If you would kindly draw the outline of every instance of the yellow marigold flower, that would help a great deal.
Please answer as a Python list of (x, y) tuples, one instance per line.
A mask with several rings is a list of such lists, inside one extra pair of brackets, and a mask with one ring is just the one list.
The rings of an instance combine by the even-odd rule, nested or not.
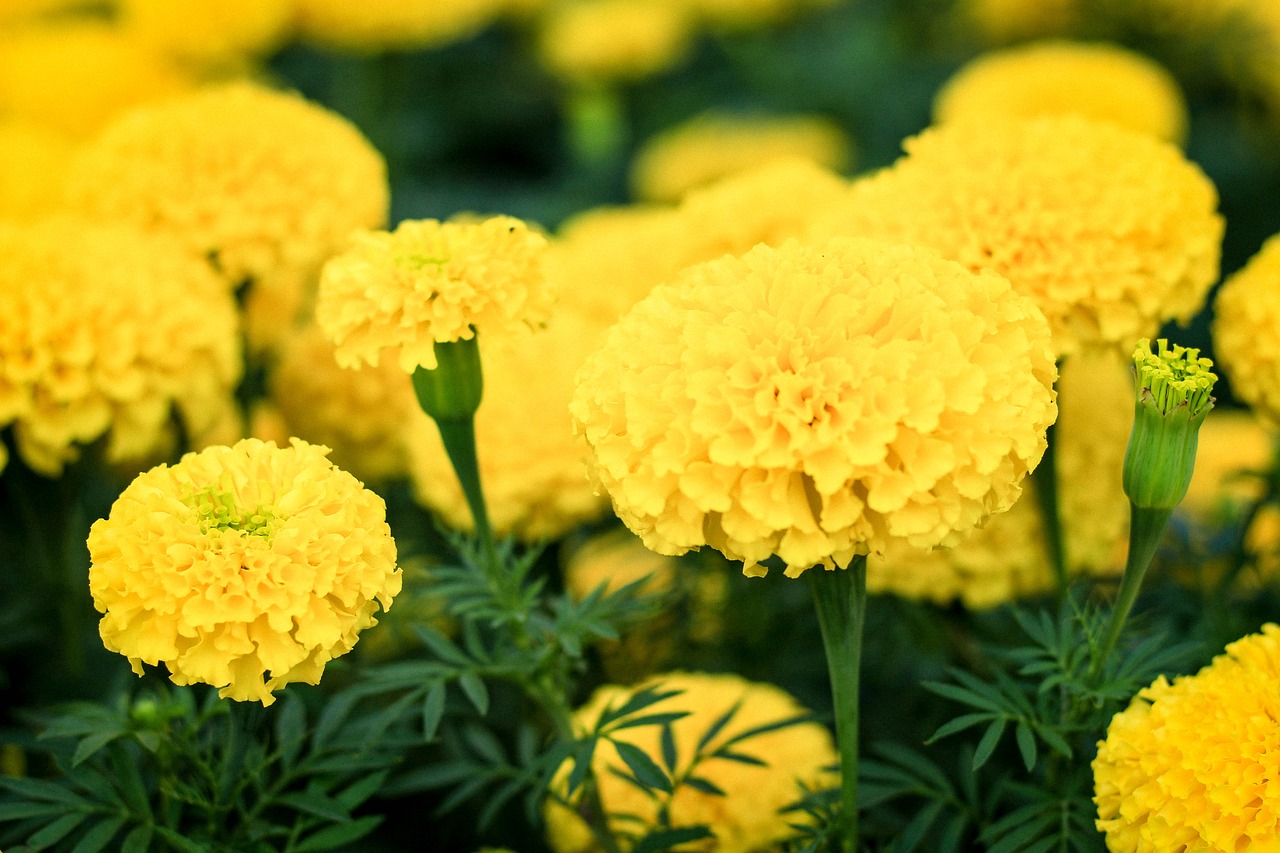
[(922, 548), (953, 544), (991, 512), (1007, 510), (1044, 450), (1044, 432), (1055, 416), (1052, 385), (1056, 375), (1044, 318), (999, 276), (971, 272), (925, 249), (844, 238), (813, 246), (791, 242), (693, 266), (638, 304), (609, 334), (606, 344), (580, 370), (572, 410), (579, 432), (591, 447), (591, 476), (609, 492), (619, 517), (658, 553), (678, 554), (706, 544), (743, 563), (747, 575), (765, 574), (759, 563), (776, 554), (792, 577), (815, 565), (844, 567), (856, 554), (881, 553), (897, 539)]
[(1018, 291), (1033, 298), (1050, 322), (1059, 355), (1088, 345), (1127, 348), (1171, 318), (1185, 322), (1198, 312), (1218, 272), (1223, 219), (1215, 210), (1218, 195), (1210, 180), (1172, 144), (1078, 116), (1053, 116), (1021, 121), (965, 122), (929, 130), (905, 143), (907, 155), (890, 168), (854, 184), (844, 204), (813, 227), (815, 234), (845, 233), (927, 245), (970, 268), (995, 271), (1007, 277)]
[(694, 22), (688, 11), (679, 4), (665, 0), (585, 0), (554, 7), (544, 16), (539, 37), (539, 55), (546, 68), (557, 76), (581, 82), (641, 79), (667, 70), (683, 59), (691, 44), (694, 33)]
[[(828, 767), (838, 762), (831, 734), (817, 722), (800, 722), (740, 741), (732, 748), (766, 762), (762, 766), (715, 758), (698, 762), (696, 774), (724, 790), (724, 797), (682, 785), (671, 800), (669, 815), (672, 826), (706, 824), (715, 837), (687, 847), (691, 850), (743, 853), (771, 849), (795, 832), (791, 825), (800, 815), (780, 813), (801, 797), (801, 784), (819, 788), (836, 782)], [(792, 696), (771, 684), (748, 681), (736, 675), (668, 672), (635, 689), (606, 684), (575, 715), (575, 725), (584, 732), (593, 728), (607, 708), (618, 708), (635, 692), (646, 687), (683, 692), (649, 706), (645, 713), (689, 712), (672, 724), (677, 756), (677, 772), (685, 772), (693, 760), (698, 742), (717, 720), (733, 709), (729, 723), (704, 747), (704, 755), (751, 728), (794, 719), (807, 713)], [(609, 771), (610, 767), (625, 767), (612, 741), (636, 745), (661, 765), (660, 726), (637, 726), (613, 732), (599, 743), (592, 760), (602, 806), (609, 814), (634, 816), (644, 823), (617, 817), (610, 824), (624, 851), (631, 848), (626, 835), (656, 822), (659, 802)], [(549, 844), (556, 853), (592, 853), (597, 849), (587, 827), (576, 813), (549, 800), (544, 810)], [(566, 766), (553, 784), (563, 787), (569, 773)]]
[(323, 269), (316, 315), (320, 325), (336, 344), (339, 365), (377, 364), (386, 348), (407, 373), (418, 367), (436, 368), (435, 343), (471, 339), (477, 329), (498, 337), (516, 327), (541, 325), (549, 314), (552, 297), (542, 266), (547, 240), (517, 219), (500, 216), (477, 222), (404, 221), (393, 231), (356, 234), (348, 251), (330, 260)]
[(1236, 396), (1273, 422), (1280, 422), (1280, 234), (1269, 238), (1244, 267), (1230, 276), (1219, 290), (1214, 303), (1215, 315), (1212, 330), (1215, 354)]
[(294, 439), (288, 449), (248, 438), (231, 447), (213, 447), (143, 473), (118, 497), (107, 519), (96, 521), (90, 531), (90, 590), (102, 618), (99, 629), (107, 649), (127, 655), (134, 671), (164, 662), (176, 684), (206, 683), (219, 688), (223, 698), (272, 704), (275, 691), (292, 682), (318, 683), (327, 662), (351, 650), (362, 630), (376, 623), (375, 610), (387, 610), (402, 584), (383, 500), (326, 459), (327, 448)]
[[(1074, 575), (1117, 575), (1122, 571), (1129, 524), (1129, 501), (1122, 488), (1123, 459), (1133, 418), (1134, 397), (1131, 360), (1112, 350), (1082, 352), (1063, 361), (1057, 387), (1058, 418), (1053, 433), (1060, 522), (1068, 571)], [(924, 552), (901, 543), (889, 550), (883, 559), (868, 559), (868, 589), (943, 604), (959, 599), (968, 608), (988, 608), (1051, 589), (1054, 583), (1034, 482), (1026, 482), (1020, 499), (1006, 512), (991, 516), (984, 525), (954, 547)]]
[(1178, 144), (1186, 134), (1186, 104), (1176, 81), (1163, 67), (1142, 55), (1112, 44), (1050, 41), (1024, 45), (980, 56), (959, 70), (938, 92), (933, 105), (934, 122), (941, 124), (964, 120), (985, 121), (993, 117), (1027, 118), (1044, 115), (1077, 114), (1108, 122)]
[(18, 120), (0, 121), (0, 220), (29, 221), (54, 212), (59, 205), (66, 173), (75, 149), (74, 140), (50, 128)]
[(1126, 710), (1114, 716), (1093, 765), (1098, 824), (1111, 851), (1235, 850), (1270, 851), (1280, 849), (1280, 812), (1273, 806), (1280, 798), (1280, 697), (1275, 686), (1280, 677), (1280, 625), (1266, 624), (1261, 631), (1230, 644), (1220, 656), (1194, 676), (1183, 676), (1171, 684), (1162, 676), (1136, 696)]
[[(84, 148), (71, 167), (67, 192), (72, 208), (94, 218), (124, 221), (177, 238), (195, 255), (209, 258), (231, 288), (248, 284), (249, 338), (256, 344), (269, 342), (286, 330), (304, 304), (322, 263), (342, 248), (355, 229), (379, 227), (385, 220), (389, 198), (384, 161), (355, 127), (342, 118), (298, 96), (248, 83), (232, 83), (130, 111)], [(272, 307), (271, 312), (256, 308), (257, 303)]]
[(26, 226), (0, 224), (0, 421), (0, 426), (12, 424), (17, 450), (30, 467), (52, 477), (78, 455), (78, 446), (108, 435), (106, 453), (108, 461), (143, 462), (170, 451), (175, 436), (172, 420), (175, 409), (186, 434), (195, 438), (222, 419), (241, 370), (234, 302), (204, 265), (174, 245), (125, 228), (57, 218)]
[(335, 360), (334, 347), (317, 325), (309, 325), (293, 333), (284, 344), (268, 379), (269, 396), (282, 420), (285, 436), (298, 436), (310, 442), (329, 446), (334, 463), (364, 481), (382, 482), (405, 474), (408, 468), (408, 451), (403, 424), (418, 408), (409, 375), (389, 361), (378, 366), (342, 367)]
[(851, 162), (852, 142), (835, 122), (819, 116), (800, 115), (765, 117), (708, 112), (662, 132), (646, 141), (637, 153), (631, 168), (630, 179), (633, 192), (641, 200), (676, 203), (689, 191), (778, 159), (803, 158), (831, 170), (845, 169)]
[(465, 38), (479, 31), (505, 10), (509, 0), (376, 0), (355, 4), (347, 0), (294, 0), (297, 8), (298, 29), (304, 39), (330, 47), (359, 51), (406, 50), (432, 48)]
[[(569, 310), (560, 310), (545, 329), (522, 339), (518, 347), (492, 345), (488, 336), (480, 337), (484, 368), (484, 395), (475, 419), (478, 460), (490, 521), (498, 535), (514, 535), (525, 541), (556, 538), (583, 521), (594, 520), (607, 513), (607, 501), (596, 495), (584, 471), (582, 446), (575, 438), (567, 407), (573, 394), (575, 372), (601, 337), (600, 329)], [(410, 472), (418, 499), (453, 527), (469, 530), (474, 526), (470, 511), (434, 423), (422, 415), (410, 423)]]
[(157, 51), (202, 66), (229, 64), (270, 53), (283, 43), (293, 22), (295, 0), (117, 0), (117, 13), (122, 26), (128, 33)]
[(105, 23), (85, 20), (26, 26), (0, 34), (0, 113), (53, 128), (76, 138), (84, 138), (98, 131), (112, 118), (131, 107), (188, 90), (194, 83), (162, 56)]

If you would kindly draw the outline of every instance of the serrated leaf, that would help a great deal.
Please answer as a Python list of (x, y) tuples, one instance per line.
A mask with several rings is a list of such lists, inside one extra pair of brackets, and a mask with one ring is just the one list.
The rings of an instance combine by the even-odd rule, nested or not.
[(1034, 769), (1037, 758), (1037, 747), (1034, 735), (1030, 727), (1024, 722), (1019, 722), (1015, 729), (1015, 738), (1026, 769), (1030, 772)]
[(107, 818), (97, 823), (84, 834), (70, 853), (100, 853), (127, 823), (127, 818), (123, 816), (116, 816)]
[(669, 793), (672, 789), (672, 783), (670, 778), (646, 752), (633, 744), (622, 741), (611, 741), (617, 751), (619, 756), (633, 775), (645, 788)]
[(464, 671), (459, 677), (459, 685), (466, 697), (481, 716), (486, 715), (489, 707), (489, 697), (488, 690), (483, 680), (474, 671)]
[(630, 853), (661, 853), (672, 850), (679, 845), (713, 837), (715, 836), (705, 824), (696, 826), (652, 831), (636, 843)]
[(324, 828), (307, 837), (291, 849), (297, 853), (313, 853), (337, 849), (366, 836), (376, 828), (384, 819), (380, 814), (355, 819), (347, 823)]
[(990, 758), (998, 744), (1007, 724), (1007, 720), (1003, 718), (998, 718), (991, 723), (976, 747), (972, 763), (972, 771), (976, 773)]

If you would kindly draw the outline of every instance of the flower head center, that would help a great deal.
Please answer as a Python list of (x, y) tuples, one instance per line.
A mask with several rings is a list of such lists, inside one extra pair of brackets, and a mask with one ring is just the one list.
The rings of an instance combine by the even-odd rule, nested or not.
[(268, 508), (260, 505), (252, 511), (244, 511), (238, 505), (232, 492), (208, 486), (187, 498), (187, 502), (196, 512), (201, 531), (206, 533), (212, 530), (235, 530), (247, 535), (259, 536), (269, 540), (273, 535), (278, 520), (274, 512)]
[(1159, 339), (1157, 352), (1151, 353), (1149, 338), (1138, 341), (1134, 354), (1137, 391), (1140, 399), (1149, 396), (1162, 414), (1168, 414), (1180, 406), (1186, 406), (1193, 418), (1213, 403), (1212, 390), (1217, 377), (1212, 371), (1213, 361), (1199, 356), (1199, 349), (1167, 344), (1167, 339)]

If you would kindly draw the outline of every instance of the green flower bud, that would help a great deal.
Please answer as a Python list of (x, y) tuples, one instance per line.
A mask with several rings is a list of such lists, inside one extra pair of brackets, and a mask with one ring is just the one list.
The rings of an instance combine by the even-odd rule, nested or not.
[(1199, 349), (1170, 345), (1163, 339), (1158, 340), (1158, 352), (1151, 353), (1149, 338), (1138, 342), (1134, 355), (1136, 392), (1135, 419), (1124, 461), (1123, 486), (1133, 505), (1138, 508), (1172, 510), (1184, 497), (1192, 477), (1200, 427), (1214, 402), (1211, 392), (1217, 377), (1211, 370), (1213, 361), (1199, 357)]
[(417, 368), (412, 375), (413, 384), (421, 409), (438, 423), (447, 421), (472, 418), (480, 405), (483, 393), (483, 379), (477, 338), (473, 332), (472, 338), (433, 344), (437, 365), (434, 369)]

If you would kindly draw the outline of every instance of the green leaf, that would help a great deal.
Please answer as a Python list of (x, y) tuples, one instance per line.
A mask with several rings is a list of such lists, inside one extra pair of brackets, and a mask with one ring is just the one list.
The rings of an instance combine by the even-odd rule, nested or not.
[(311, 746), (312, 755), (321, 752), (350, 713), (360, 697), (358, 693), (348, 691), (338, 693), (327, 700), (318, 720), (312, 737)]
[(1063, 738), (1059, 732), (1052, 728), (1047, 726), (1038, 727), (1037, 733), (1041, 739), (1056, 752), (1068, 759), (1072, 757), (1073, 751), (1067, 741)]
[(753, 766), (767, 767), (769, 763), (752, 755), (729, 750), (726, 748), (722, 747), (714, 752), (711, 757), (719, 758)]
[(123, 735), (123, 731), (107, 731), (94, 733), (82, 739), (77, 746), (72, 758), (72, 768), (76, 767), (110, 743)]
[(575, 747), (571, 757), (573, 764), (567, 783), (566, 795), (571, 796), (581, 787), (590, 771), (595, 749), (598, 741), (593, 737), (581, 742)]
[(87, 831), (72, 850), (71, 853), (100, 853), (127, 823), (127, 818), (123, 816), (117, 816), (104, 819)]
[(986, 693), (979, 694), (956, 685), (940, 682), (927, 681), (920, 683), (925, 689), (963, 705), (967, 705), (998, 713), (1005, 710), (999, 700)]
[(29, 838), (26, 843), (26, 849), (32, 851), (42, 850), (60, 841), (72, 832), (89, 817), (88, 813), (70, 813), (49, 824)]
[(462, 730), (462, 737), (476, 754), (485, 760), (488, 764), (499, 767), (507, 766), (508, 762), (503, 746), (494, 734), (487, 729), (479, 726), (468, 726)]
[(123, 748), (113, 747), (109, 752), (110, 765), (115, 781), (118, 785), (126, 803), (135, 814), (148, 818), (152, 817), (152, 809), (148, 793), (138, 765)]
[(672, 850), (679, 845), (714, 837), (714, 835), (706, 825), (651, 831), (632, 848), (631, 853), (661, 853)]
[(20, 802), (18, 803), (0, 803), (0, 822), (22, 820), (26, 819), (66, 814), (67, 806), (53, 803), (32, 803)]
[(1034, 769), (1037, 758), (1037, 747), (1034, 735), (1030, 727), (1024, 722), (1019, 722), (1015, 730), (1015, 738), (1026, 769), (1030, 772)]
[(355, 819), (347, 823), (324, 828), (307, 837), (291, 849), (297, 853), (313, 853), (313, 851), (324, 851), (336, 849), (362, 838), (374, 830), (385, 819), (380, 814)]
[(437, 681), (427, 692), (423, 700), (422, 713), (423, 741), (430, 741), (434, 739), (444, 715), (446, 704), (446, 688), (444, 683)]
[(937, 853), (960, 853), (965, 830), (969, 822), (969, 816), (963, 812), (954, 816), (941, 836), (937, 848)]
[(483, 716), (487, 713), (489, 705), (489, 696), (487, 688), (479, 675), (472, 671), (463, 671), (459, 677), (459, 685), (463, 692), (479, 714)]
[(671, 780), (651, 757), (639, 747), (624, 741), (611, 741), (617, 750), (619, 756), (638, 781), (647, 789), (671, 792), (672, 788)]
[(992, 722), (977, 745), (972, 762), (972, 770), (975, 772), (983, 766), (990, 758), (998, 744), (1007, 724), (1007, 719), (999, 718)]
[(275, 731), (278, 746), (281, 752), (281, 759), (285, 768), (291, 768), (306, 738), (306, 715), (305, 708), (301, 700), (291, 694), (286, 693), (276, 714)]
[(910, 853), (916, 849), (943, 810), (945, 805), (943, 801), (934, 800), (929, 802), (921, 808), (903, 830), (900, 836), (897, 850), (901, 853)]
[(684, 692), (680, 689), (668, 690), (662, 690), (659, 684), (636, 692), (629, 697), (625, 703), (616, 709), (607, 709), (601, 715), (597, 728), (598, 732), (605, 730), (611, 723), (637, 713), (668, 698), (680, 695)]
[(991, 712), (977, 712), (956, 717), (938, 728), (924, 743), (929, 745), (941, 739), (993, 719), (996, 715)]
[(44, 780), (28, 778), (10, 778), (0, 776), (0, 788), (6, 788), (24, 799), (65, 803), (71, 806), (82, 806), (87, 803), (82, 797), (58, 783)]
[(634, 727), (657, 725), (666, 725), (690, 715), (690, 712), (674, 712), (635, 716), (623, 720), (609, 729), (611, 733)]
[(712, 723), (699, 739), (696, 747), (695, 754), (701, 754), (705, 749), (733, 718), (742, 707), (742, 700), (738, 700)]
[(727, 747), (738, 744), (758, 736), (814, 721), (811, 714), (801, 714), (792, 717), (786, 718), (752, 727), (743, 731), (736, 733), (721, 744), (716, 753), (720, 754)]
[(389, 775), (390, 770), (384, 770), (369, 775), (338, 793), (334, 795), (333, 799), (348, 811), (356, 808), (365, 802), (380, 790)]
[(489, 796), (484, 807), (480, 812), (477, 818), (477, 826), (482, 832), (488, 829), (504, 805), (508, 802), (528, 784), (528, 780), (523, 777), (510, 780), (491, 794)]
[(661, 757), (668, 775), (674, 776), (676, 768), (678, 754), (672, 725), (670, 723), (662, 725), (660, 740)]
[(146, 853), (150, 850), (153, 834), (152, 827), (147, 824), (138, 826), (125, 836), (121, 846), (121, 853)]
[(683, 780), (681, 784), (710, 795), (723, 797), (727, 796), (726, 792), (714, 783), (702, 777), (697, 777), (691, 776)]
[(339, 802), (317, 790), (308, 791), (286, 794), (274, 798), (274, 803), (335, 822), (345, 822), (350, 820), (350, 811)]

